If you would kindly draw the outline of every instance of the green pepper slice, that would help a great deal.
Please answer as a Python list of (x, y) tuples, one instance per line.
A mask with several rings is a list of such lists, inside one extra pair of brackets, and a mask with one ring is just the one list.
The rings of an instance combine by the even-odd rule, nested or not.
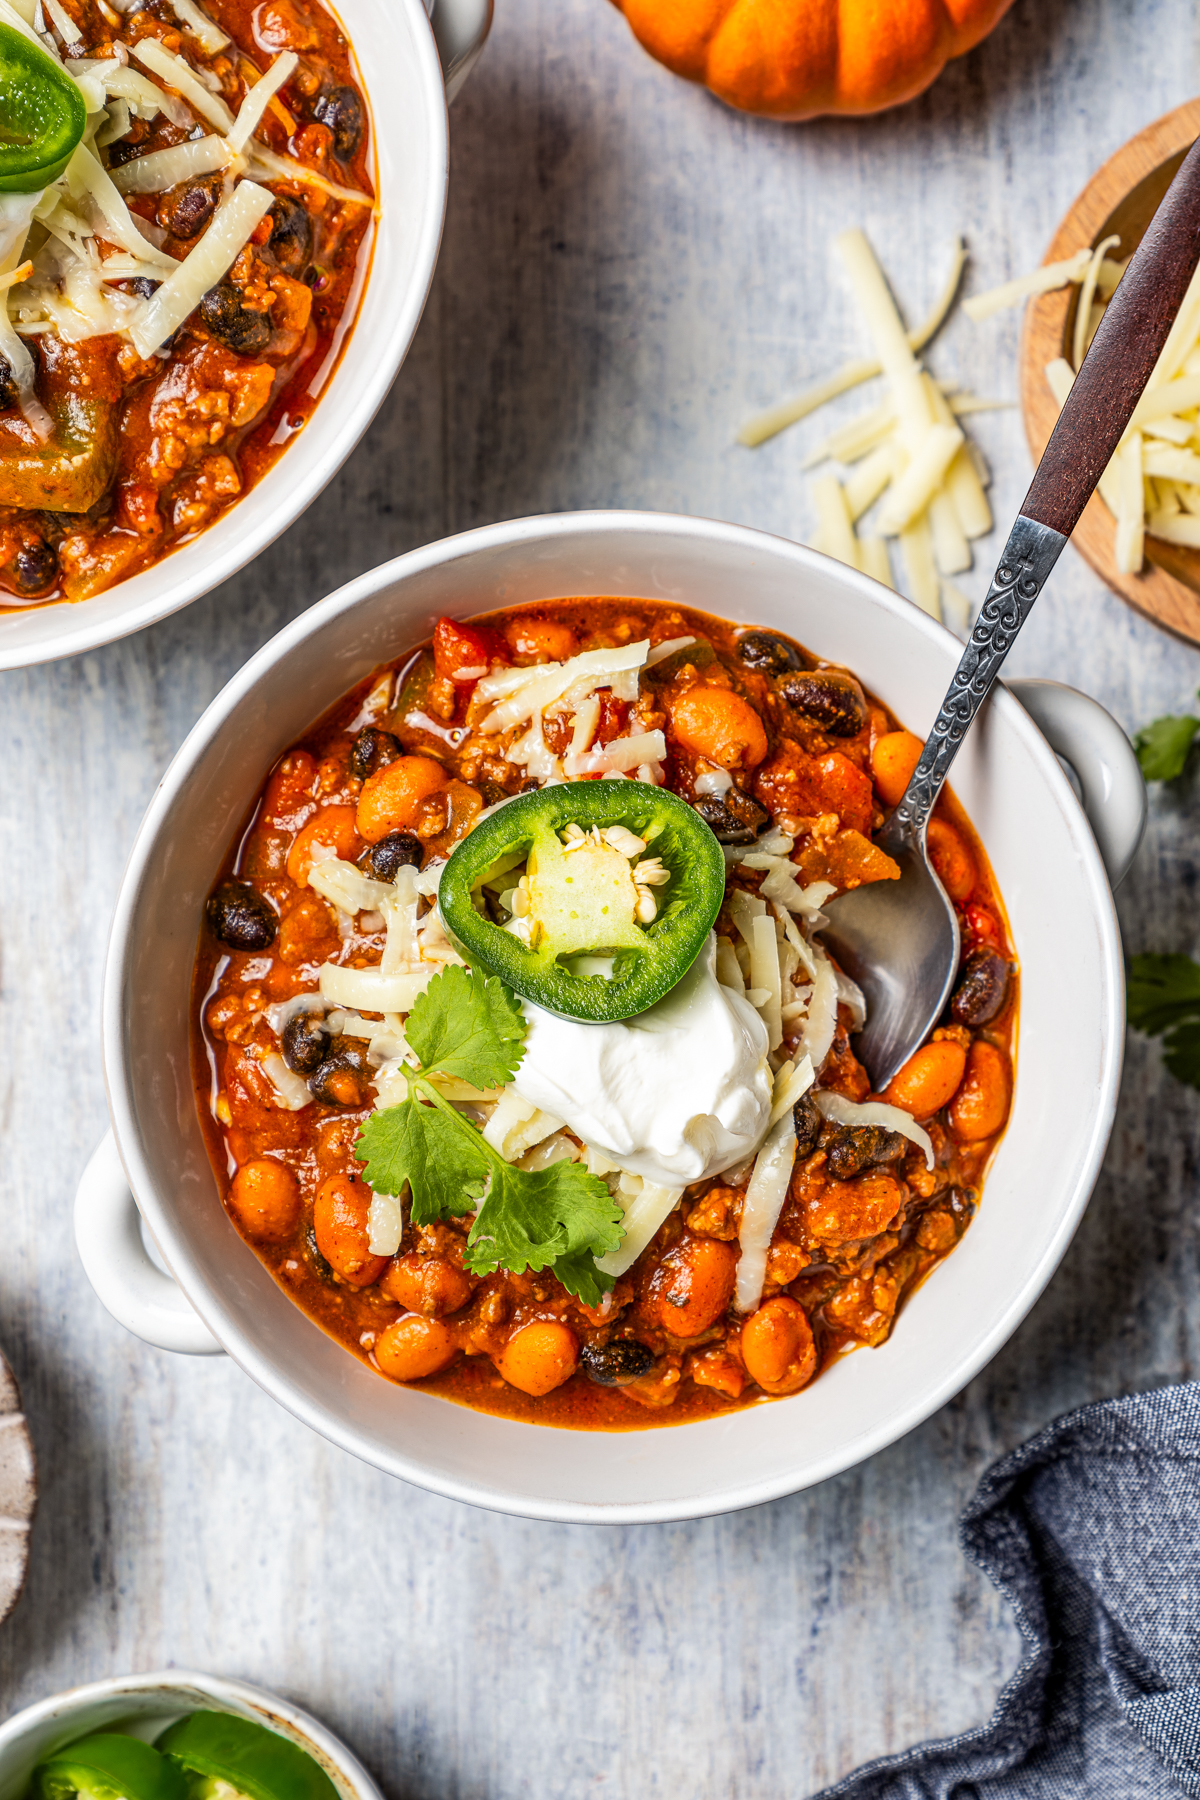
[(86, 107), (79, 87), (41, 47), (15, 27), (0, 23), (0, 192), (30, 192), (40, 190), (62, 175), (86, 128)]
[(54, 1753), (35, 1768), (32, 1785), (33, 1800), (67, 1800), (76, 1794), (86, 1800), (187, 1800), (187, 1786), (178, 1768), (157, 1750), (142, 1740), (117, 1733), (97, 1733), (88, 1735)]
[(455, 848), (441, 877), (439, 903), (445, 927), (472, 963), (480, 963), (522, 996), (549, 1011), (585, 1022), (606, 1023), (644, 1013), (680, 981), (701, 951), (722, 904), (726, 867), (721, 847), (707, 824), (679, 796), (641, 781), (606, 779), (549, 786), (517, 797), (480, 822)]
[(279, 1734), (239, 1715), (210, 1711), (196, 1711), (167, 1728), (156, 1741), (158, 1749), (193, 1778), (189, 1786), (190, 1800), (231, 1800), (228, 1788), (248, 1800), (339, 1800), (336, 1787), (314, 1758)]

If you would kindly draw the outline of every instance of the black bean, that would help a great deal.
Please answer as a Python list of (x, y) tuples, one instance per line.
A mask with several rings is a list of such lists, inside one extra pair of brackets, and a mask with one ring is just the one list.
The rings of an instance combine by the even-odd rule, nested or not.
[(995, 1018), (1005, 1003), (1009, 978), (1009, 967), (1005, 959), (993, 950), (980, 946), (970, 952), (963, 963), (958, 983), (951, 1002), (951, 1014), (957, 1022), (972, 1027), (983, 1025)]
[(140, 298), (149, 299), (157, 290), (160, 283), (148, 277), (140, 276), (131, 278), (123, 284), (126, 292)]
[(779, 683), (778, 691), (791, 709), (817, 724), (828, 734), (840, 737), (852, 737), (862, 731), (868, 720), (868, 707), (862, 688), (853, 676), (828, 670), (791, 674)]
[(270, 340), (272, 329), (268, 314), (243, 307), (240, 291), (231, 281), (223, 280), (203, 296), (199, 309), (202, 321), (212, 334), (237, 354), (251, 356), (260, 353)]
[(850, 1180), (865, 1169), (877, 1167), (899, 1160), (906, 1154), (910, 1140), (902, 1134), (877, 1125), (842, 1127), (828, 1148), (827, 1165), (830, 1174), (837, 1180)]
[(320, 1103), (332, 1107), (361, 1107), (365, 1102), (370, 1069), (361, 1050), (340, 1048), (320, 1062), (308, 1079), (309, 1090)]
[(787, 639), (767, 631), (749, 631), (738, 639), (738, 655), (744, 664), (769, 675), (780, 676), (804, 667), (804, 659), (799, 649)]
[(347, 161), (355, 155), (361, 143), (364, 129), (364, 116), (362, 102), (357, 92), (349, 86), (341, 86), (320, 97), (313, 108), (313, 117), (328, 127), (333, 132), (334, 152), (339, 160)]
[(108, 148), (108, 168), (114, 169), (125, 165), (142, 153), (142, 145), (140, 141), (132, 141), (127, 138), (113, 142)]
[(753, 842), (770, 822), (770, 815), (759, 803), (736, 788), (732, 788), (721, 796), (706, 796), (693, 801), (694, 809), (722, 843), (740, 844)]
[(216, 208), (216, 196), (211, 187), (198, 183), (178, 188), (159, 205), (158, 222), (165, 229), (178, 238), (187, 240), (197, 236), (209, 221)]
[(590, 1380), (599, 1385), (609, 1387), (623, 1385), (647, 1373), (655, 1362), (654, 1354), (647, 1346), (633, 1338), (620, 1338), (603, 1345), (586, 1341), (581, 1350), (580, 1359), (583, 1370)]
[(420, 867), (423, 855), (422, 842), (412, 834), (401, 831), (391, 833), (372, 847), (367, 858), (371, 874), (379, 881), (392, 882), (401, 867), (406, 866)]
[(401, 746), (393, 734), (374, 727), (367, 727), (358, 734), (352, 744), (349, 765), (351, 775), (364, 781), (379, 769), (399, 757), (401, 753)]
[(303, 205), (291, 198), (280, 197), (271, 208), (272, 229), (268, 246), (280, 268), (295, 278), (302, 278), (311, 263), (313, 240), (312, 220)]
[(19, 400), (19, 393), (9, 362), (0, 354), (0, 410), (7, 410), (17, 407)]
[(793, 1119), (797, 1138), (796, 1159), (800, 1160), (812, 1154), (816, 1146), (824, 1121), (812, 1092), (807, 1092), (793, 1106)]
[(26, 544), (18, 551), (14, 560), (14, 574), (16, 586), (21, 593), (31, 595), (39, 593), (48, 588), (57, 576), (58, 562), (55, 550), (41, 539), (32, 544)]
[(282, 1054), (289, 1068), (303, 1075), (312, 1074), (326, 1058), (329, 1042), (327, 1034), (323, 1028), (320, 1014), (315, 1011), (293, 1015), (285, 1025), (281, 1039)]
[(485, 781), (480, 784), (480, 791), (485, 807), (490, 807), (508, 798), (508, 790), (498, 783), (491, 781)]
[(277, 916), (267, 900), (249, 882), (230, 880), (221, 884), (207, 903), (207, 916), (211, 930), (220, 941), (235, 950), (265, 950), (274, 942), (278, 928)]
[(332, 1283), (334, 1279), (334, 1271), (320, 1251), (313, 1227), (310, 1223), (305, 1235), (304, 1244), (306, 1253), (316, 1273), (324, 1280)]

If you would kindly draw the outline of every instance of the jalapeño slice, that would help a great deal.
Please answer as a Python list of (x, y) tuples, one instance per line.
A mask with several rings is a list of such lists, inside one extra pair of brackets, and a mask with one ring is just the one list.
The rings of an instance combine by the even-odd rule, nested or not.
[(44, 188), (62, 174), (83, 135), (86, 124), (86, 107), (79, 88), (47, 52), (15, 27), (0, 22), (0, 192), (32, 192)]
[(670, 791), (625, 778), (557, 784), (515, 798), (477, 825), (455, 848), (441, 878), (438, 901), (446, 928), (472, 964), (480, 964), (525, 998), (554, 1013), (586, 1022), (608, 1023), (643, 1013), (675, 986), (695, 961), (716, 919), (724, 896), (725, 862), (719, 842), (693, 809)]
[(187, 1786), (178, 1768), (145, 1741), (118, 1733), (95, 1733), (84, 1737), (49, 1756), (35, 1768), (31, 1789), (34, 1800), (68, 1800), (77, 1794), (84, 1800), (187, 1800)]
[(312, 1756), (273, 1730), (238, 1715), (213, 1711), (197, 1711), (169, 1726), (156, 1740), (157, 1748), (189, 1777), (189, 1800), (232, 1800), (229, 1789), (246, 1800), (338, 1800), (338, 1790), (325, 1772)]

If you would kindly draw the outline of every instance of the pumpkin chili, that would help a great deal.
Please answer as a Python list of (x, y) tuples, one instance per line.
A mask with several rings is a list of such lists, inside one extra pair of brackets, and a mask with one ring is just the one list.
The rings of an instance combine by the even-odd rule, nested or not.
[[(464, 623), (441, 619), (432, 640), (357, 686), (278, 761), (209, 898), (194, 976), (193, 1047), (198, 1109), (228, 1216), (277, 1281), (323, 1329), (385, 1376), (489, 1412), (555, 1426), (628, 1430), (690, 1420), (798, 1392), (849, 1347), (883, 1345), (902, 1306), (968, 1229), (1011, 1102), (1019, 981), (1000, 896), (978, 837), (948, 789), (929, 827), (930, 856), (961, 918), (963, 965), (945, 1018), (880, 1096), (853, 1051), (862, 998), (820, 947), (820, 904), (835, 893), (895, 873), (873, 839), (904, 788), (921, 746), (852, 675), (785, 637), (652, 600), (606, 596), (520, 606)], [(491, 1004), (517, 1071), (482, 1090), (453, 1075), (454, 995), (481, 1008), (486, 961), (469, 977), (435, 901), (442, 872), (462, 845), (479, 920), (529, 943), (523, 829), (502, 827), (509, 798), (545, 789), (566, 851), (620, 857), (666, 918), (673, 888), (669, 857), (653, 860), (653, 793), (666, 788), (717, 839), (726, 868), (714, 932), (677, 988), (650, 1013), (623, 1024), (575, 1023), (498, 996)], [(759, 1063), (699, 1109), (682, 1150), (709, 1147), (701, 1176), (657, 1175), (643, 1145), (619, 1156), (562, 1117), (603, 1116), (596, 1093), (569, 1095), (557, 1117), (522, 1097), (547, 1025), (565, 1054), (617, 1055), (594, 1034), (637, 1032), (636, 1057), (654, 1056), (653, 1032), (682, 1029), (695, 992)], [(552, 1228), (533, 1259), (479, 1239), (487, 1205), (466, 1190), (438, 1212), (376, 1174), (389, 1121), (418, 1089), (455, 1123), (467, 1167), (507, 1169), (505, 1192), (533, 1210), (550, 1188), (585, 1207), (599, 1194), (598, 1256), (556, 1260)], [(635, 800), (636, 829), (575, 817), (570, 796), (588, 782)], [(649, 1065), (647, 1117), (669, 1113), (676, 1037)], [(566, 947), (573, 972), (603, 983), (613, 967)], [(735, 1155), (721, 1129), (750, 1134)]]
[(349, 44), (333, 12), (318, 0), (179, 0), (145, 0), (117, 14), (102, 0), (64, 0), (42, 38), (5, 26), (0, 63), (18, 76), (0, 111), (0, 186), (10, 189), (0, 223), (0, 612), (45, 602), (85, 600), (146, 569), (214, 523), (265, 474), (312, 414), (342, 352), (370, 248), (374, 194), (368, 111)]

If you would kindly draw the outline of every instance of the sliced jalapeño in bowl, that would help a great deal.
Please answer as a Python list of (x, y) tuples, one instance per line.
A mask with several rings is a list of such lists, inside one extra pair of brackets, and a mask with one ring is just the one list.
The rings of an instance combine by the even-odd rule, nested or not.
[(188, 1800), (187, 1782), (177, 1765), (143, 1740), (115, 1732), (101, 1732), (87, 1735), (46, 1758), (35, 1768), (31, 1785), (31, 1800), (106, 1800)]
[(516, 797), (485, 818), (455, 847), (440, 881), (439, 904), (446, 929), (472, 963), (479, 962), (523, 997), (548, 1011), (585, 1022), (610, 1023), (645, 1012), (681, 981), (708, 938), (724, 898), (725, 864), (722, 848), (708, 825), (678, 795), (645, 782), (609, 779), (556, 784)]
[(37, 192), (61, 176), (83, 136), (87, 121), (86, 107), (79, 87), (38, 43), (12, 25), (0, 22), (0, 193)]
[(237, 1714), (201, 1710), (187, 1715), (168, 1727), (156, 1740), (156, 1747), (186, 1778), (188, 1800), (338, 1800), (338, 1791), (331, 1779), (312, 1756), (273, 1730)]

